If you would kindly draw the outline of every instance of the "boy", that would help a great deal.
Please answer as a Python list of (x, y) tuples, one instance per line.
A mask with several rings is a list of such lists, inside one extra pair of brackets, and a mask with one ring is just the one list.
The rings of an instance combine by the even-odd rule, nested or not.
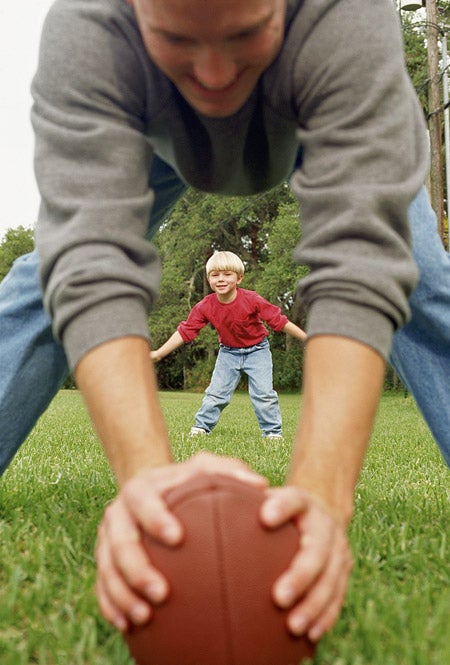
[(209, 434), (217, 423), (222, 411), (229, 403), (242, 374), (247, 374), (249, 382), (249, 393), (263, 437), (277, 439), (282, 437), (282, 425), (277, 393), (272, 386), (272, 358), (267, 337), (268, 333), (262, 321), (266, 322), (271, 329), (278, 332), (282, 331), (304, 341), (307, 334), (282, 314), (280, 308), (273, 305), (253, 291), (238, 288), (243, 280), (245, 268), (240, 258), (232, 252), (222, 251), (215, 253), (206, 264), (207, 279), (213, 292), (194, 306), (186, 321), (181, 322), (176, 331), (160, 348), (151, 352), (151, 359), (159, 361), (184, 343), (191, 342), (207, 323), (211, 323), (218, 332), (220, 347), (210, 385), (206, 390), (202, 405), (195, 417), (195, 425), (191, 429), (191, 435)]

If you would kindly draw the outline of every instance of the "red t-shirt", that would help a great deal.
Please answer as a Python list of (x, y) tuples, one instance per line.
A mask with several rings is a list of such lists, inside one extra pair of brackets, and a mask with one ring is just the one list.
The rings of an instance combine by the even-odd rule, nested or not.
[(230, 347), (247, 347), (259, 344), (269, 333), (261, 321), (265, 321), (270, 328), (275, 331), (282, 331), (289, 319), (282, 314), (280, 308), (270, 303), (254, 291), (238, 288), (236, 298), (231, 303), (221, 303), (215, 293), (208, 295), (193, 307), (186, 321), (181, 322), (177, 329), (185, 343), (189, 342), (196, 338), (199, 332), (207, 323), (211, 323), (218, 333), (220, 343)]

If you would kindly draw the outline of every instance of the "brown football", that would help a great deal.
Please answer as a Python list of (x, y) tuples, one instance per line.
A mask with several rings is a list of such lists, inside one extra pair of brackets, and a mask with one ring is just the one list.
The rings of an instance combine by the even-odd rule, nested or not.
[(168, 548), (148, 537), (145, 543), (151, 560), (169, 580), (171, 591), (168, 601), (155, 609), (154, 617), (147, 625), (133, 629), (124, 636), (130, 652), (138, 665), (297, 665), (314, 654), (314, 645), (305, 637), (295, 638), (287, 631), (286, 612), (278, 608), (272, 600), (271, 591), (275, 580), (288, 566), (298, 547), (299, 536), (292, 522), (274, 530), (268, 530), (260, 524), (258, 513), (265, 494), (262, 490), (224, 475), (200, 475), (165, 495), (172, 511), (185, 526), (185, 540), (178, 548)]

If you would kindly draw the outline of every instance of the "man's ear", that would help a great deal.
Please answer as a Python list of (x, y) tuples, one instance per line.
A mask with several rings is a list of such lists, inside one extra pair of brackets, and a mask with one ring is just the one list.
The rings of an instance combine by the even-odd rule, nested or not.
[(130, 4), (128, 5), (132, 6), (134, 5), (134, 0), (125, 0), (126, 4)]

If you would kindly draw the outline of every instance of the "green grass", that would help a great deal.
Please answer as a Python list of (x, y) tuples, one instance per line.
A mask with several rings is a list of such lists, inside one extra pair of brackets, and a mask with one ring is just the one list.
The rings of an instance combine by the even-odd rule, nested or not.
[[(37, 425), (0, 484), (0, 665), (132, 665), (119, 634), (103, 621), (98, 612), (93, 591), (95, 572), (93, 553), (97, 526), (105, 506), (115, 494), (115, 485), (77, 391), (62, 391)], [(343, 612), (334, 630), (321, 641), (315, 665), (445, 665), (450, 662), (448, 631), (450, 612), (449, 473), (410, 396), (386, 395), (382, 399), (373, 438), (356, 493), (356, 509), (350, 533), (355, 559), (355, 567)], [(284, 423), (285, 442), (267, 444), (261, 439), (247, 394), (236, 394), (211, 437), (192, 439), (186, 436), (202, 398), (201, 394), (163, 393), (161, 398), (177, 459), (186, 459), (202, 445), (217, 453), (241, 457), (275, 484), (282, 483), (289, 463), (290, 445), (295, 430), (300, 399), (297, 395), (282, 395), (280, 399)]]

